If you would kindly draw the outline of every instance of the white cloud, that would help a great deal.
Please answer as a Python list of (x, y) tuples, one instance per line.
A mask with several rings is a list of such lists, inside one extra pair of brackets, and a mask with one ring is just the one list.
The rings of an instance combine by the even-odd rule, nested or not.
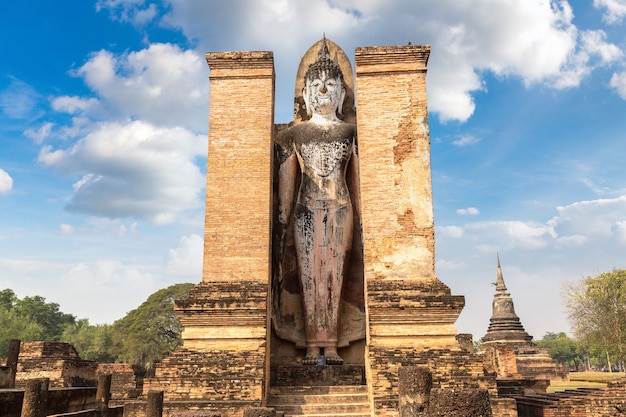
[(179, 47), (169, 44), (151, 44), (148, 48), (138, 51), (117, 56), (105, 50), (96, 53), (82, 66), (73, 73), (81, 77), (97, 96), (88, 98), (72, 96), (59, 96), (52, 101), (52, 106), (56, 111), (68, 113), (99, 120), (110, 120), (114, 118), (120, 121), (140, 119), (161, 126), (180, 126), (199, 132), (206, 132), (209, 95), (208, 67), (200, 55), (190, 50), (183, 51)]
[[(222, 4), (169, 0), (169, 8), (161, 23), (181, 30), (188, 38), (198, 42), (200, 50), (274, 50), (277, 66), (277, 77), (291, 79), (302, 54), (324, 32), (352, 55), (353, 47), (368, 45), (399, 45), (408, 42), (432, 44), (428, 80), (429, 108), (444, 120), (468, 120), (475, 108), (473, 93), (486, 90), (482, 75), (487, 70), (501, 77), (517, 77), (527, 85), (541, 83), (556, 88), (576, 87), (596, 66), (595, 57), (600, 63), (613, 62), (622, 52), (607, 40), (603, 31), (581, 31), (575, 26), (573, 10), (568, 2), (539, 0), (517, 1), (478, 0), (470, 3), (453, 0), (430, 0), (391, 2), (380, 0), (361, 1), (345, 0), (292, 3), (285, 1), (256, 1), (238, 0)], [(114, 1), (116, 7), (123, 7), (129, 13), (139, 5), (132, 1)], [(302, 19), (301, 16), (315, 16), (315, 19)]]
[(196, 234), (192, 234), (188, 236), (184, 236), (180, 239), (179, 246), (169, 250), (166, 262), (166, 272), (170, 275), (182, 277), (186, 277), (194, 282), (201, 280), (204, 242), (202, 237)]
[(557, 207), (558, 215), (554, 217), (547, 222), (560, 236), (568, 236), (579, 235), (596, 238), (600, 237), (604, 238), (613, 236), (615, 232), (620, 230), (619, 225), (626, 220), (626, 195), (611, 199), (601, 199), (577, 202), (564, 206)]
[(457, 214), (464, 215), (478, 215), (480, 212), (477, 208), (473, 207), (470, 207), (462, 209), (457, 209), (456, 212)]
[(157, 14), (157, 9), (154, 3), (145, 6), (145, 0), (98, 0), (96, 4), (96, 10), (99, 11), (105, 8), (110, 10), (110, 14), (113, 19), (134, 24), (134, 25), (139, 26), (146, 24), (154, 19)]
[(4, 170), (0, 168), (0, 194), (6, 194), (10, 192), (12, 188), (13, 184), (13, 178)]
[[(626, 221), (626, 195), (611, 199), (604, 199), (576, 202), (569, 205), (556, 207), (557, 215), (550, 219), (544, 224), (514, 220), (508, 221), (497, 221), (468, 223), (462, 226), (451, 225), (437, 227), (438, 235), (443, 238), (450, 237), (463, 240), (473, 247), (483, 251), (514, 250), (534, 251), (540, 249), (550, 248), (561, 249), (579, 247), (591, 247), (600, 241), (605, 242), (609, 240), (622, 244), (626, 241), (624, 237)], [(456, 210), (460, 215), (463, 210), (469, 211), (470, 209)]]
[(140, 120), (125, 124), (102, 123), (68, 149), (54, 149), (49, 146), (41, 148), (38, 161), (70, 176), (81, 175), (74, 185), (74, 194), (68, 208), (73, 211), (104, 217), (146, 219), (159, 224), (172, 222), (184, 211), (201, 207), (201, 192), (205, 179), (193, 159), (206, 155), (206, 138), (202, 135), (196, 135), (183, 128), (159, 128)]
[(626, 15), (626, 0), (594, 0), (594, 6), (599, 9), (605, 9), (604, 20), (608, 23), (619, 23)]
[(626, 72), (622, 72), (618, 73), (614, 73), (610, 81), (610, 86), (616, 90), (619, 95), (622, 99), (626, 100)]
[(590, 30), (582, 32), (581, 37), (582, 48), (587, 54), (598, 56), (602, 64), (607, 64), (615, 61), (623, 57), (624, 53), (616, 45), (606, 42), (607, 37), (605, 32), (601, 30)]
[(82, 98), (75, 96), (62, 96), (53, 99), (52, 103), (52, 107), (55, 111), (68, 113), (71, 114), (80, 113), (88, 111), (94, 108), (98, 105), (98, 100), (94, 98)]
[(464, 235), (464, 231), (463, 227), (451, 225), (449, 226), (436, 226), (437, 236), (446, 236), (454, 238), (460, 238)]
[(465, 134), (463, 135), (462, 135), (457, 139), (452, 142), (453, 145), (461, 147), (469, 146), (478, 144), (481, 140), (477, 137), (470, 134)]
[(54, 124), (50, 122), (45, 122), (41, 127), (37, 129), (31, 128), (25, 130), (24, 135), (32, 140), (36, 144), (41, 144), (45, 139), (49, 137), (53, 127), (54, 127)]
[(541, 249), (546, 247), (551, 239), (556, 237), (553, 229), (549, 226), (537, 223), (512, 220), (510, 221), (503, 221), (481, 222), (467, 224), (464, 228), (465, 236), (476, 243), (478, 248), (485, 251), (496, 251), (500, 249), (510, 249), (533, 250)]

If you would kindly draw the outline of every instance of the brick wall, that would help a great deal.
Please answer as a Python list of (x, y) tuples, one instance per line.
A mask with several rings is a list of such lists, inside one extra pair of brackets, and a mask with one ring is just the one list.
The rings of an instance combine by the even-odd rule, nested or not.
[(233, 52), (229, 53), (208, 53), (206, 57), (211, 71), (209, 148), (207, 173), (205, 233), (203, 281), (257, 280), (268, 283), (269, 270), (272, 182), (272, 147), (274, 108), (274, 77), (273, 56), (271, 52)]

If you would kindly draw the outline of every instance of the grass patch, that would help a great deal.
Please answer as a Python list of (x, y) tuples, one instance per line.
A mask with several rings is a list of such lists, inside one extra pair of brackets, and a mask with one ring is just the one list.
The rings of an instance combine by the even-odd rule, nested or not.
[(625, 373), (615, 372), (611, 373), (605, 372), (571, 372), (569, 375), (570, 381), (552, 381), (546, 392), (555, 392), (580, 388), (602, 388), (606, 387), (606, 382), (614, 379), (618, 379), (624, 377)]

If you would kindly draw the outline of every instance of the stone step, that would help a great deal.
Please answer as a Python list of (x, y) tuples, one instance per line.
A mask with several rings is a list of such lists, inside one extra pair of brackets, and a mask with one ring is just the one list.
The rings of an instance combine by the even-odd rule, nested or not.
[(285, 386), (289, 387), (308, 386), (356, 386), (365, 384), (365, 367), (361, 365), (321, 366), (283, 365), (271, 367), (270, 374), (271, 386)]
[(370, 405), (368, 399), (367, 387), (363, 385), (345, 386), (312, 386), (290, 387), (272, 387), (269, 393), (267, 406), (283, 412), (286, 417), (294, 416), (305, 417), (359, 417), (370, 416)]

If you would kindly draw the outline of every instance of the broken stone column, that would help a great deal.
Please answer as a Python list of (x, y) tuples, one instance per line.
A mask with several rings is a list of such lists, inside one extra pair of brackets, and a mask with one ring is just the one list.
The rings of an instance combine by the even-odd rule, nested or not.
[(484, 389), (477, 389), (465, 388), (463, 389), (432, 389), (428, 409), (429, 417), (493, 417), (488, 391)]
[(47, 378), (34, 379), (27, 381), (24, 392), (21, 413), (21, 417), (45, 417), (47, 413), (47, 405), (49, 381), (48, 377)]
[(15, 380), (17, 371), (17, 367), (20, 349), (20, 341), (15, 339), (10, 340), (7, 356), (6, 366), (10, 367), (10, 373), (8, 386), (4, 388), (15, 388)]
[(162, 417), (163, 410), (163, 406), (164, 392), (162, 391), (149, 391), (148, 396), (146, 410), (146, 417)]
[(403, 366), (398, 369), (399, 413), (401, 417), (428, 417), (428, 412), (429, 398), (432, 385), (432, 374), (428, 368), (415, 366)]
[(104, 411), (108, 410), (108, 406), (110, 398), (111, 386), (112, 374), (102, 374), (98, 376), (98, 382), (96, 394), (96, 408), (99, 410)]

